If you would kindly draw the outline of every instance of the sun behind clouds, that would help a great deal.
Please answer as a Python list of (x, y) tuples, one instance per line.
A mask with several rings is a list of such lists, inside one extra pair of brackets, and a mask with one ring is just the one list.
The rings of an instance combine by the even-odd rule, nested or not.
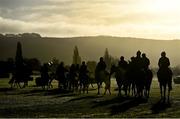
[(131, 37), (153, 38), (158, 39), (179, 39), (180, 37), (179, 30), (180, 32), (180, 0), (37, 0), (28, 0), (28, 2), (24, 2), (24, 0), (14, 0), (10, 2), (7, 0), (0, 0), (0, 33), (14, 33), (31, 32), (35, 32), (39, 33), (43, 36), (54, 36), (58, 37), (77, 36), (104, 35)]

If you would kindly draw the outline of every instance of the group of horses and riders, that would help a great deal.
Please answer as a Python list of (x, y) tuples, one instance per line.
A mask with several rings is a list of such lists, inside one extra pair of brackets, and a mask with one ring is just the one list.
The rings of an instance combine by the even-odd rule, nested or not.
[[(119, 60), (118, 65), (112, 64), (110, 71), (105, 70), (107, 69), (106, 64), (103, 58), (104, 57), (100, 57), (100, 60), (96, 66), (95, 71), (95, 75), (94, 77), (96, 81), (98, 89), (98, 94), (100, 94), (103, 81), (105, 84), (105, 90), (104, 95), (108, 90), (111, 95), (111, 77), (114, 76), (116, 80), (118, 88), (118, 94), (121, 95), (123, 90), (125, 95), (131, 95), (137, 97), (144, 97), (148, 98), (149, 96), (151, 84), (153, 76), (153, 74), (149, 67), (151, 61), (147, 58), (145, 53), (140, 54), (142, 53), (139, 51), (137, 51), (136, 56), (131, 57), (131, 58), (128, 62), (126, 61), (125, 60), (123, 56), (120, 57), (120, 62)], [(44, 64), (41, 69), (41, 77), (37, 78), (36, 81), (36, 85), (41, 86), (42, 86), (44, 89), (46, 85), (48, 87), (52, 87), (51, 83), (55, 78), (58, 82), (58, 87), (62, 89), (69, 90), (78, 91), (78, 89), (83, 92), (87, 91), (88, 94), (88, 88), (91, 81), (89, 76), (89, 72), (86, 64), (84, 60), (81, 65), (78, 65), (72, 64), (69, 69), (65, 68), (64, 64), (65, 63), (61, 62), (56, 69), (56, 71), (49, 74), (48, 64)], [(160, 58), (158, 62), (159, 69), (157, 73), (160, 88), (161, 98), (166, 101), (166, 88), (168, 85), (168, 102), (169, 100), (170, 92), (172, 89), (172, 72), (170, 68), (169, 69), (170, 64), (170, 60), (166, 57), (166, 53), (163, 51)], [(29, 79), (30, 73), (27, 71), (25, 65), (24, 68), (17, 69), (16, 73), (13, 76), (9, 83), (12, 84), (18, 84), (22, 79), (24, 82), (24, 86), (27, 85)], [(27, 75), (22, 75), (22, 74), (26, 74)], [(24, 72), (26, 73), (21, 73)]]
[(152, 80), (153, 76), (152, 72), (149, 68), (150, 62), (145, 53), (144, 52), (141, 56), (141, 52), (139, 50), (136, 55), (136, 57), (131, 57), (131, 59), (129, 62), (125, 61), (124, 57), (122, 56), (121, 55), (120, 60), (117, 66), (113, 64), (110, 70), (110, 72), (106, 71), (106, 65), (101, 56), (100, 61), (97, 65), (95, 73), (95, 77), (97, 81), (98, 87), (98, 94), (100, 94), (100, 88), (103, 81), (105, 84), (105, 90), (104, 94), (105, 94), (107, 90), (108, 90), (111, 95), (110, 86), (110, 80), (113, 74), (115, 76), (118, 87), (119, 95), (123, 94), (120, 92), (123, 90), (125, 94), (126, 95), (130, 95), (130, 94), (137, 97), (141, 97), (144, 96), (149, 97), (150, 87)]

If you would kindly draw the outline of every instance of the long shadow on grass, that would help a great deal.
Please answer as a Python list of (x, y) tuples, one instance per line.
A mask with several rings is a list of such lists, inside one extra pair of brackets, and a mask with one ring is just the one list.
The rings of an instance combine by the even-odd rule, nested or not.
[(16, 90), (12, 88), (0, 88), (0, 92), (4, 92)]
[(122, 113), (130, 109), (131, 108), (137, 107), (139, 104), (146, 103), (147, 101), (147, 99), (139, 98), (132, 98), (132, 99), (124, 101), (125, 102), (121, 102), (117, 105), (114, 105), (110, 107), (111, 109), (111, 115), (115, 115), (119, 113)]
[(90, 99), (94, 99), (102, 97), (103, 96), (82, 96), (84, 97), (80, 97), (69, 100), (68, 102), (78, 101), (81, 100), (85, 100), (86, 98), (86, 100)]
[(111, 111), (110, 115), (113, 116), (111, 115), (116, 115), (116, 114), (124, 112), (130, 109), (131, 108), (135, 107), (142, 103), (146, 103), (148, 101), (145, 99), (140, 98), (126, 97), (117, 97), (110, 100), (108, 100), (97, 102), (95, 102), (95, 105), (91, 107), (93, 108), (106, 106), (109, 110), (110, 108), (110, 113)]
[(157, 114), (166, 110), (166, 109), (171, 107), (171, 104), (170, 103), (166, 103), (161, 100), (157, 101), (151, 108), (152, 112), (152, 114)]
[(35, 90), (31, 90), (27, 92), (28, 91), (19, 93), (20, 94), (25, 94), (25, 96), (49, 96), (56, 95), (67, 94), (71, 93), (71, 91), (56, 89), (47, 90), (37, 89), (33, 89)]

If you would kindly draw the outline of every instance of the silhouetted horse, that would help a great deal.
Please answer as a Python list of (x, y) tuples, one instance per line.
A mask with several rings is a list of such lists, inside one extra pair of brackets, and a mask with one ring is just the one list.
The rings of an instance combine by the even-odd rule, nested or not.
[(124, 86), (125, 92), (127, 95), (127, 91), (126, 88), (127, 90), (127, 85), (124, 85), (125, 83), (126, 78), (125, 75), (126, 77), (125, 72), (126, 74), (125, 70), (124, 70), (121, 68), (120, 67), (116, 67), (114, 64), (111, 68), (111, 72), (110, 70), (111, 74), (110, 72), (111, 76), (114, 72), (115, 74), (115, 76), (118, 87), (118, 91), (119, 91), (118, 95), (121, 95), (121, 90), (123, 85)]
[(17, 70), (12, 76), (12, 77), (9, 82), (10, 86), (11, 84), (11, 89), (12, 87), (16, 87), (16, 86), (20, 88), (26, 88), (24, 87), (28, 86), (28, 81), (33, 80), (33, 78), (29, 76), (32, 75), (30, 73), (25, 70), (27, 69), (20, 69), (22, 70)]
[(143, 96), (143, 92), (145, 84), (146, 76), (146, 72), (145, 71), (141, 69), (138, 69), (134, 71), (134, 74), (135, 78), (134, 76), (135, 81), (134, 79), (136, 88), (136, 92), (135, 96), (142, 97)]
[(9, 83), (11, 86), (11, 88), (15, 87), (24, 88), (27, 86), (28, 86), (28, 80), (32, 80), (29, 78), (30, 79), (22, 77), (17, 77), (13, 76), (10, 80)]
[[(171, 69), (167, 68), (163, 69), (162, 68), (158, 70), (157, 74), (160, 87), (161, 99), (163, 99), (164, 103), (166, 99), (166, 87), (168, 84), (168, 101), (169, 103), (170, 93), (171, 89), (172, 91), (172, 86), (171, 81), (172, 83), (172, 77), (173, 73), (172, 73)], [(163, 89), (163, 93), (162, 91)]]
[(79, 73), (75, 72), (71, 73), (69, 75), (69, 89), (71, 90), (72, 89), (74, 91), (78, 91), (79, 81)]
[(148, 99), (149, 97), (150, 89), (153, 77), (153, 74), (151, 70), (149, 69), (145, 71), (145, 75), (144, 86), (144, 97), (145, 95)]
[(46, 86), (48, 90), (50, 88), (49, 83), (49, 79), (44, 79), (40, 77), (38, 77), (35, 79), (36, 85), (36, 86), (40, 86), (44, 89), (42, 90), (45, 90)]
[(135, 77), (134, 79), (135, 75), (135, 72), (129, 68), (128, 68), (126, 72), (126, 80), (127, 84), (126, 82), (127, 88), (127, 92), (129, 96), (130, 94), (130, 92), (133, 97), (136, 93), (136, 88)]
[(79, 74), (80, 86), (80, 94), (82, 89), (83, 91), (84, 94), (86, 89), (87, 94), (88, 92), (89, 82), (89, 78), (88, 74), (81, 74), (80, 76)]
[(111, 82), (110, 79), (110, 73), (109, 73), (106, 71), (100, 71), (96, 74), (96, 78), (98, 89), (98, 94), (100, 94), (100, 89), (102, 86), (103, 81), (105, 84), (105, 91), (104, 93), (105, 95), (108, 89), (109, 93), (110, 94), (111, 94), (110, 87)]

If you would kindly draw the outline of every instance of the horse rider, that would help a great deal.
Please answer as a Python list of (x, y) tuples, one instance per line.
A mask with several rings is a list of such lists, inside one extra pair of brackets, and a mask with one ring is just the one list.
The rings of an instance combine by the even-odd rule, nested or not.
[(106, 63), (104, 61), (103, 57), (100, 57), (100, 60), (96, 67), (96, 71), (102, 71), (106, 69)]
[[(166, 52), (164, 51), (162, 52), (161, 53), (161, 57), (158, 62), (159, 69), (158, 73), (162, 72), (160, 71), (164, 72), (162, 71), (168, 71), (166, 72), (172, 74), (172, 72), (169, 67), (170, 66), (170, 62), (168, 57), (166, 57)], [(172, 90), (172, 81), (171, 81), (169, 83), (168, 81), (169, 88), (170, 86), (170, 90)]]
[(136, 70), (137, 69), (138, 70), (142, 70), (143, 68), (143, 63), (141, 55), (141, 52), (138, 50), (136, 54), (136, 56), (134, 60)]
[(97, 76), (100, 71), (105, 71), (106, 67), (106, 63), (104, 61), (103, 57), (100, 57), (100, 60), (96, 67), (95, 72), (97, 77), (99, 76)]
[(138, 97), (142, 97), (143, 93), (144, 81), (145, 73), (143, 69), (143, 61), (141, 56), (141, 52), (139, 51), (137, 51), (136, 56), (134, 60), (135, 65), (134, 69), (135, 69), (134, 73), (135, 77), (135, 82), (137, 89), (137, 95)]
[(150, 61), (146, 56), (146, 54), (144, 52), (142, 55), (142, 61), (143, 69), (146, 71), (149, 69)]
[(158, 65), (160, 69), (166, 68), (167, 69), (170, 65), (170, 63), (169, 58), (166, 57), (166, 53), (163, 51), (161, 54), (161, 58), (159, 60)]
[(101, 73), (105, 74), (104, 75), (104, 77), (106, 72), (105, 71), (106, 67), (106, 63), (104, 62), (103, 57), (100, 57), (100, 60), (97, 65), (95, 71), (95, 79), (97, 80), (98, 90), (98, 94), (100, 94), (100, 92), (99, 91), (103, 81), (102, 80), (104, 79), (101, 78), (102, 74)]
[(119, 64), (118, 62), (119, 67), (123, 69), (125, 72), (127, 69), (128, 65), (127, 61), (124, 60), (124, 56), (121, 56), (120, 59)]

